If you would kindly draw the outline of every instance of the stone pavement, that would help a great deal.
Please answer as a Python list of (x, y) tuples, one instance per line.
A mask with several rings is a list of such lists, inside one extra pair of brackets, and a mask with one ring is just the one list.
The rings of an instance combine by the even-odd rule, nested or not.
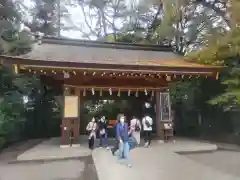
[(240, 152), (238, 152), (230, 150), (219, 150), (212, 153), (207, 153), (189, 154), (183, 155), (204, 165), (210, 166), (222, 172), (236, 176), (240, 178), (240, 173), (239, 169), (240, 165)]
[(0, 163), (0, 180), (81, 180), (85, 180), (81, 178), (83, 174), (85, 166), (84, 161), (76, 160), (65, 160), (63, 161), (58, 161), (39, 163), (14, 164), (9, 164), (1, 165)]
[(72, 159), (81, 157), (85, 157), (91, 155), (91, 151), (88, 148), (86, 143), (83, 143), (80, 147), (64, 148), (60, 148), (60, 139), (58, 138), (52, 138), (47, 140), (46, 140), (30, 149), (19, 155), (17, 158), (18, 161), (30, 161), (49, 160), (55, 160), (68, 159)]
[(212, 145), (207, 143), (202, 143), (194, 141), (182, 141), (182, 142), (162, 144), (155, 144), (149, 148), (137, 148), (131, 151), (131, 159), (133, 166), (132, 168), (128, 168), (124, 165), (117, 162), (116, 158), (112, 156), (111, 152), (107, 151), (103, 149), (97, 149), (93, 151), (93, 158), (98, 175), (99, 180), (118, 180), (126, 179), (137, 180), (157, 180), (161, 179), (170, 180), (215, 180), (213, 179), (222, 180), (239, 180), (239, 177), (235, 177), (231, 175), (227, 174), (205, 165), (199, 163), (184, 156), (177, 154), (176, 151), (179, 152), (179, 151), (183, 153), (184, 151), (191, 152), (197, 152), (198, 149), (206, 151), (208, 146), (210, 151), (216, 149), (216, 145)]

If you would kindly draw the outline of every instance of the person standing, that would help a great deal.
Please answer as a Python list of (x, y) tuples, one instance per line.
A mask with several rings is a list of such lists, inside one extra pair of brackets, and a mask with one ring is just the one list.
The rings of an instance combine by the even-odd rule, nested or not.
[(97, 124), (94, 117), (92, 119), (88, 124), (86, 128), (86, 129), (88, 133), (88, 141), (89, 149), (93, 150), (96, 137), (97, 125)]
[(119, 141), (117, 135), (117, 126), (119, 122), (120, 124), (120, 117), (125, 115), (121, 114), (118, 114), (117, 118), (116, 123), (115, 122), (113, 129), (114, 127), (115, 137), (115, 143), (113, 148), (111, 148), (112, 154), (113, 156), (115, 153), (118, 149)]
[(141, 128), (142, 130), (141, 126), (141, 123), (139, 119), (138, 119), (134, 116), (133, 116), (130, 122), (130, 125), (131, 135), (136, 141), (139, 146), (140, 142), (140, 138)]
[(126, 160), (128, 168), (129, 167), (131, 167), (131, 165), (129, 161), (129, 152), (130, 152), (129, 148), (129, 144), (128, 142), (129, 138), (128, 125), (125, 121), (125, 116), (121, 116), (120, 118), (120, 122), (117, 124), (116, 129), (116, 135), (119, 142), (119, 147), (116, 155), (117, 155), (119, 160), (123, 158), (124, 159)]
[(107, 122), (105, 116), (101, 116), (103, 117), (99, 120), (98, 125), (99, 132), (100, 144), (99, 143), (100, 149), (103, 145), (107, 150), (109, 149), (108, 144), (108, 139), (107, 135), (108, 137), (107, 130)]
[(153, 122), (152, 118), (148, 115), (146, 114), (143, 118), (142, 120), (143, 130), (144, 139), (145, 143), (144, 147), (148, 147), (151, 143), (151, 139), (152, 129)]

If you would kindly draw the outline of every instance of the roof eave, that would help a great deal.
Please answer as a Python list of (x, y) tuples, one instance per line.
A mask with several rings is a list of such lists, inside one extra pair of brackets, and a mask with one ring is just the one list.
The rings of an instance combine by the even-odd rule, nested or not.
[(179, 66), (166, 66), (160, 65), (162, 66), (150, 65), (134, 65), (114, 64), (110, 64), (88, 63), (68, 62), (54, 61), (50, 61), (34, 60), (30, 59), (20, 58), (9, 56), (5, 56), (1, 55), (0, 59), (4, 60), (4, 63), (9, 64), (21, 64), (26, 66), (27, 67), (41, 67), (50, 68), (48, 67), (55, 68), (64, 68), (96, 70), (108, 70), (129, 71), (135, 71), (139, 72), (143, 71), (150, 72), (173, 73), (186, 74), (213, 74), (222, 71), (224, 67), (218, 66), (208, 66), (204, 67), (200, 66), (199, 67)]

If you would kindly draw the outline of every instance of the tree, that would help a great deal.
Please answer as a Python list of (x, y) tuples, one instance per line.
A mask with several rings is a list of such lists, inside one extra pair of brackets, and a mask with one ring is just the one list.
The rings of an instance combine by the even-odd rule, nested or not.
[(212, 104), (217, 104), (224, 105), (227, 110), (238, 107), (240, 102), (240, 88), (239, 83), (240, 79), (239, 72), (239, 67), (240, 58), (239, 54), (240, 50), (240, 29), (238, 25), (240, 21), (238, 14), (238, 9), (239, 11), (240, 4), (237, 0), (233, 0), (231, 6), (229, 10), (231, 14), (231, 19), (228, 21), (231, 22), (231, 30), (215, 39), (211, 39), (208, 46), (204, 48), (200, 51), (195, 53), (190, 54), (188, 58), (197, 60), (198, 62), (206, 64), (214, 64), (228, 66), (222, 74), (221, 79), (222, 84), (226, 86), (225, 92), (209, 102)]
[[(39, 130), (42, 134), (44, 128), (49, 127), (49, 118), (56, 119), (58, 121), (51, 121), (51, 123), (56, 122), (55, 127), (59, 128), (60, 111), (58, 106), (55, 102), (54, 96), (56, 93), (40, 81), (38, 77), (19, 74), (15, 74), (10, 67), (0, 64), (0, 79), (1, 77), (0, 86), (0, 148), (5, 145), (21, 138), (35, 134), (38, 129), (36, 129), (37, 125), (45, 123), (45, 127), (41, 126), (41, 130)], [(1, 1), (0, 6), (0, 47), (1, 49), (0, 54), (4, 54), (13, 56), (26, 53), (30, 51), (33, 44), (36, 40), (31, 32), (27, 28), (23, 28), (24, 19), (18, 3), (14, 3), (8, 0), (9, 1)], [(42, 113), (43, 109), (48, 115), (48, 120), (44, 119)], [(51, 129), (45, 135), (45, 136), (49, 135), (54, 131)], [(23, 102), (23, 97), (27, 98), (29, 102)], [(33, 129), (32, 134), (28, 131)], [(31, 123), (36, 121), (39, 123)], [(28, 125), (30, 121), (31, 126)], [(36, 119), (36, 114), (38, 115)], [(39, 133), (40, 135), (44, 135)]]

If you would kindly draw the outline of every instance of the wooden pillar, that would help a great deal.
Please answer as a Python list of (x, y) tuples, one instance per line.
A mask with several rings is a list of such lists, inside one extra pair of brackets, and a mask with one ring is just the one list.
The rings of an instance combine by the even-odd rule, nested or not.
[(164, 92), (157, 91), (156, 94), (156, 131), (157, 137), (161, 140), (166, 140), (172, 137), (173, 135), (173, 123), (172, 121), (171, 110), (170, 95), (168, 91)]
[[(71, 89), (64, 87), (63, 93), (64, 101), (64, 109), (62, 122), (61, 129), (62, 134), (61, 135), (61, 146), (64, 147), (68, 147), (79, 143), (78, 139), (79, 133), (79, 94), (77, 89)], [(74, 91), (71, 95), (72, 90), (74, 90)]]
[(75, 96), (79, 97), (78, 98), (78, 116), (75, 120), (74, 118), (73, 124), (73, 128), (72, 126), (73, 130), (74, 134), (73, 133), (74, 137), (72, 144), (74, 145), (78, 145), (77, 144), (79, 145), (80, 144), (79, 140), (80, 142), (79, 138), (80, 132), (79, 134), (80, 130), (80, 107), (81, 97), (81, 93), (80, 89), (76, 88), (75, 91)]
[(69, 129), (68, 130), (69, 126), (69, 123), (67, 119), (65, 117), (65, 96), (71, 95), (70, 94), (69, 89), (63, 86), (63, 110), (62, 117), (61, 132), (61, 147), (66, 147), (70, 146), (71, 142), (70, 138)]
[(163, 125), (161, 121), (161, 104), (160, 97), (161, 99), (160, 94), (161, 92), (160, 91), (156, 91), (155, 93), (156, 103), (156, 134), (158, 139), (163, 140), (164, 138), (164, 134)]

